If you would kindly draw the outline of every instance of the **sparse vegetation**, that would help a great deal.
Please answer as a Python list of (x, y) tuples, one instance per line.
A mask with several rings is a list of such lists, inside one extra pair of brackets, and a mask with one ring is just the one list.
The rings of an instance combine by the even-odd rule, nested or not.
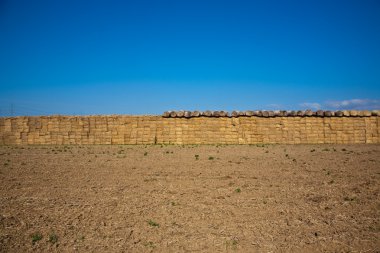
[(31, 235), (32, 241), (33, 245), (34, 244), (42, 239), (43, 237), (41, 233), (38, 232)]
[[(203, 145), (199, 147), (175, 145), (167, 146), (145, 146), (93, 145), (81, 147), (73, 146), (74, 153), (57, 151), (58, 155), (45, 155), (53, 146), (28, 146), (19, 155), (20, 147), (0, 146), (0, 164), (9, 163), (8, 167), (0, 166), (1, 192), (4, 197), (3, 204), (6, 210), (0, 216), (1, 225), (6, 233), (0, 238), (1, 252), (58, 251), (62, 252), (81, 251), (119, 251), (126, 250), (151, 252), (193, 250), (216, 252), (240, 252), (282, 250), (280, 243), (277, 248), (271, 247), (273, 241), (269, 235), (286, 239), (286, 249), (296, 249), (300, 242), (300, 235), (317, 246), (321, 243), (336, 251), (349, 249), (322, 239), (334, 237), (337, 231), (347, 231), (349, 236), (339, 238), (341, 242), (351, 247), (353, 251), (360, 251), (362, 245), (350, 244), (351, 236), (365, 241), (366, 250), (377, 250), (376, 238), (370, 237), (380, 231), (377, 221), (376, 190), (379, 183), (379, 145), (334, 145), (337, 152), (333, 153), (333, 145), (302, 145), (271, 145), (264, 149), (246, 145), (232, 145), (219, 148), (220, 154), (213, 145)], [(253, 233), (241, 233), (248, 226)], [(331, 152), (321, 152), (326, 146)], [(339, 221), (329, 225), (337, 216)], [(342, 147), (351, 151), (341, 152)], [(168, 155), (174, 150), (177, 155)], [(6, 153), (7, 149), (11, 152), (10, 157)], [(20, 197), (19, 201), (12, 196)]]
[(213, 156), (209, 156), (208, 160), (214, 160), (214, 157)]
[(230, 248), (234, 250), (238, 249), (237, 248), (238, 242), (236, 239), (234, 239), (226, 241), (226, 249)]
[(155, 227), (159, 227), (160, 225), (156, 222), (152, 220), (148, 220), (148, 224), (151, 226)]
[(53, 244), (54, 244), (58, 242), (58, 236), (54, 233), (53, 233), (49, 235), (49, 242)]
[(345, 196), (344, 199), (344, 201), (354, 201), (355, 199), (356, 198), (352, 197)]
[(151, 248), (155, 248), (156, 247), (152, 241), (147, 241), (149, 242), (144, 243), (144, 246)]

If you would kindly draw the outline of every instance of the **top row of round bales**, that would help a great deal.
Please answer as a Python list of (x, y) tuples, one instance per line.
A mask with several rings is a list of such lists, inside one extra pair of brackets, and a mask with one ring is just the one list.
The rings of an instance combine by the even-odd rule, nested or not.
[(380, 110), (375, 110), (371, 111), (365, 110), (358, 111), (358, 110), (331, 111), (325, 111), (321, 110), (315, 111), (309, 110), (301, 111), (303, 110), (295, 111), (238, 111), (234, 111), (230, 114), (229, 112), (223, 111), (208, 111), (210, 110), (202, 112), (198, 111), (168, 111), (164, 112), (162, 116), (166, 118), (178, 118), (205, 117), (250, 117), (254, 116), (259, 117), (313, 117), (311, 116), (318, 117), (361, 117), (380, 116)]

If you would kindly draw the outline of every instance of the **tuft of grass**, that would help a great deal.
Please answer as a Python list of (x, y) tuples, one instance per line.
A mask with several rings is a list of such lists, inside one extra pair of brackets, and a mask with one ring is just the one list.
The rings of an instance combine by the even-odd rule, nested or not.
[(156, 222), (152, 220), (148, 220), (148, 224), (151, 226), (155, 227), (159, 227), (160, 225)]
[(148, 154), (148, 152), (146, 152), (145, 151), (144, 156), (147, 156)]
[(239, 188), (235, 189), (236, 194), (237, 193), (240, 193), (242, 191), (240, 190), (242, 189)]
[(226, 249), (230, 248), (235, 250), (237, 249), (238, 241), (235, 239), (230, 240), (226, 241)]
[(144, 243), (144, 246), (151, 248), (155, 248), (156, 247), (153, 242), (149, 241), (149, 242)]
[(214, 157), (213, 156), (209, 156), (208, 160), (214, 160)]
[(32, 238), (32, 241), (33, 245), (37, 242), (41, 240), (43, 237), (41, 233), (38, 232), (31, 235)]
[(309, 151), (311, 152), (315, 152), (317, 150), (313, 149), (311, 150)]
[(53, 244), (54, 244), (58, 242), (58, 236), (54, 233), (53, 233), (49, 235), (49, 242)]
[(344, 152), (345, 151), (348, 151), (344, 148), (340, 150)]
[(323, 148), (325, 149), (322, 149), (322, 151), (329, 151), (331, 150), (327, 148)]
[(356, 199), (354, 197), (350, 197), (346, 196), (345, 198), (344, 196), (344, 201), (353, 201)]
[(199, 160), (199, 155), (197, 153), (195, 156), (196, 161), (197, 160)]

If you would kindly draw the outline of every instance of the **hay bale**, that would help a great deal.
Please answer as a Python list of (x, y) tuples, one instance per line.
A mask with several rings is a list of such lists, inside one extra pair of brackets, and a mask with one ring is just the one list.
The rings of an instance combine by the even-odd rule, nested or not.
[(372, 115), (371, 111), (365, 110), (363, 112), (363, 116), (368, 117), (370, 117)]
[(209, 110), (205, 111), (202, 113), (203, 116), (210, 117), (212, 116), (212, 112)]
[(213, 117), (220, 117), (220, 112), (218, 111), (213, 111), (212, 114)]
[(308, 117), (309, 117), (313, 116), (313, 112), (309, 109), (305, 111), (304, 115)]
[(245, 116), (251, 117), (251, 115), (252, 117), (254, 112), (252, 111), (245, 111)]
[(356, 117), (359, 116), (358, 111), (354, 110), (350, 110), (349, 112), (350, 116)]
[(172, 111), (165, 111), (162, 116), (166, 118), (170, 117), (170, 112)]
[(323, 117), (324, 115), (324, 111), (322, 110), (318, 110), (316, 113), (317, 116), (319, 117)]
[(185, 111), (184, 114), (185, 119), (186, 118), (190, 118), (191, 116), (191, 112), (189, 111)]
[(201, 116), (201, 113), (198, 111), (194, 111), (192, 112), (191, 113), (191, 117), (197, 117)]
[(232, 111), (232, 115), (231, 113), (232, 117), (238, 117), (240, 113), (239, 111)]

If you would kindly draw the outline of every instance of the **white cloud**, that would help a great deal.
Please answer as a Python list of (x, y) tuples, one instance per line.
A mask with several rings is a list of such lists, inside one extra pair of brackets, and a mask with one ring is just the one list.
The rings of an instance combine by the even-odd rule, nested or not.
[(312, 109), (317, 110), (321, 109), (321, 105), (319, 103), (315, 103), (305, 102), (306, 103), (301, 103), (300, 106), (307, 109)]
[(324, 109), (335, 110), (376, 110), (380, 109), (380, 100), (376, 99), (348, 99), (350, 100), (330, 101), (326, 101), (322, 103), (312, 102), (305, 102), (298, 105), (302, 107), (303, 108), (308, 109), (319, 110), (323, 108)]
[(349, 99), (351, 100), (333, 101), (329, 101), (325, 102), (326, 107), (334, 109), (338, 109), (342, 110), (344, 109), (351, 110), (349, 109), (364, 110), (369, 110), (380, 109), (380, 100), (372, 99)]
[(280, 104), (268, 104), (266, 107), (272, 110), (279, 110), (284, 108), (284, 106)]

